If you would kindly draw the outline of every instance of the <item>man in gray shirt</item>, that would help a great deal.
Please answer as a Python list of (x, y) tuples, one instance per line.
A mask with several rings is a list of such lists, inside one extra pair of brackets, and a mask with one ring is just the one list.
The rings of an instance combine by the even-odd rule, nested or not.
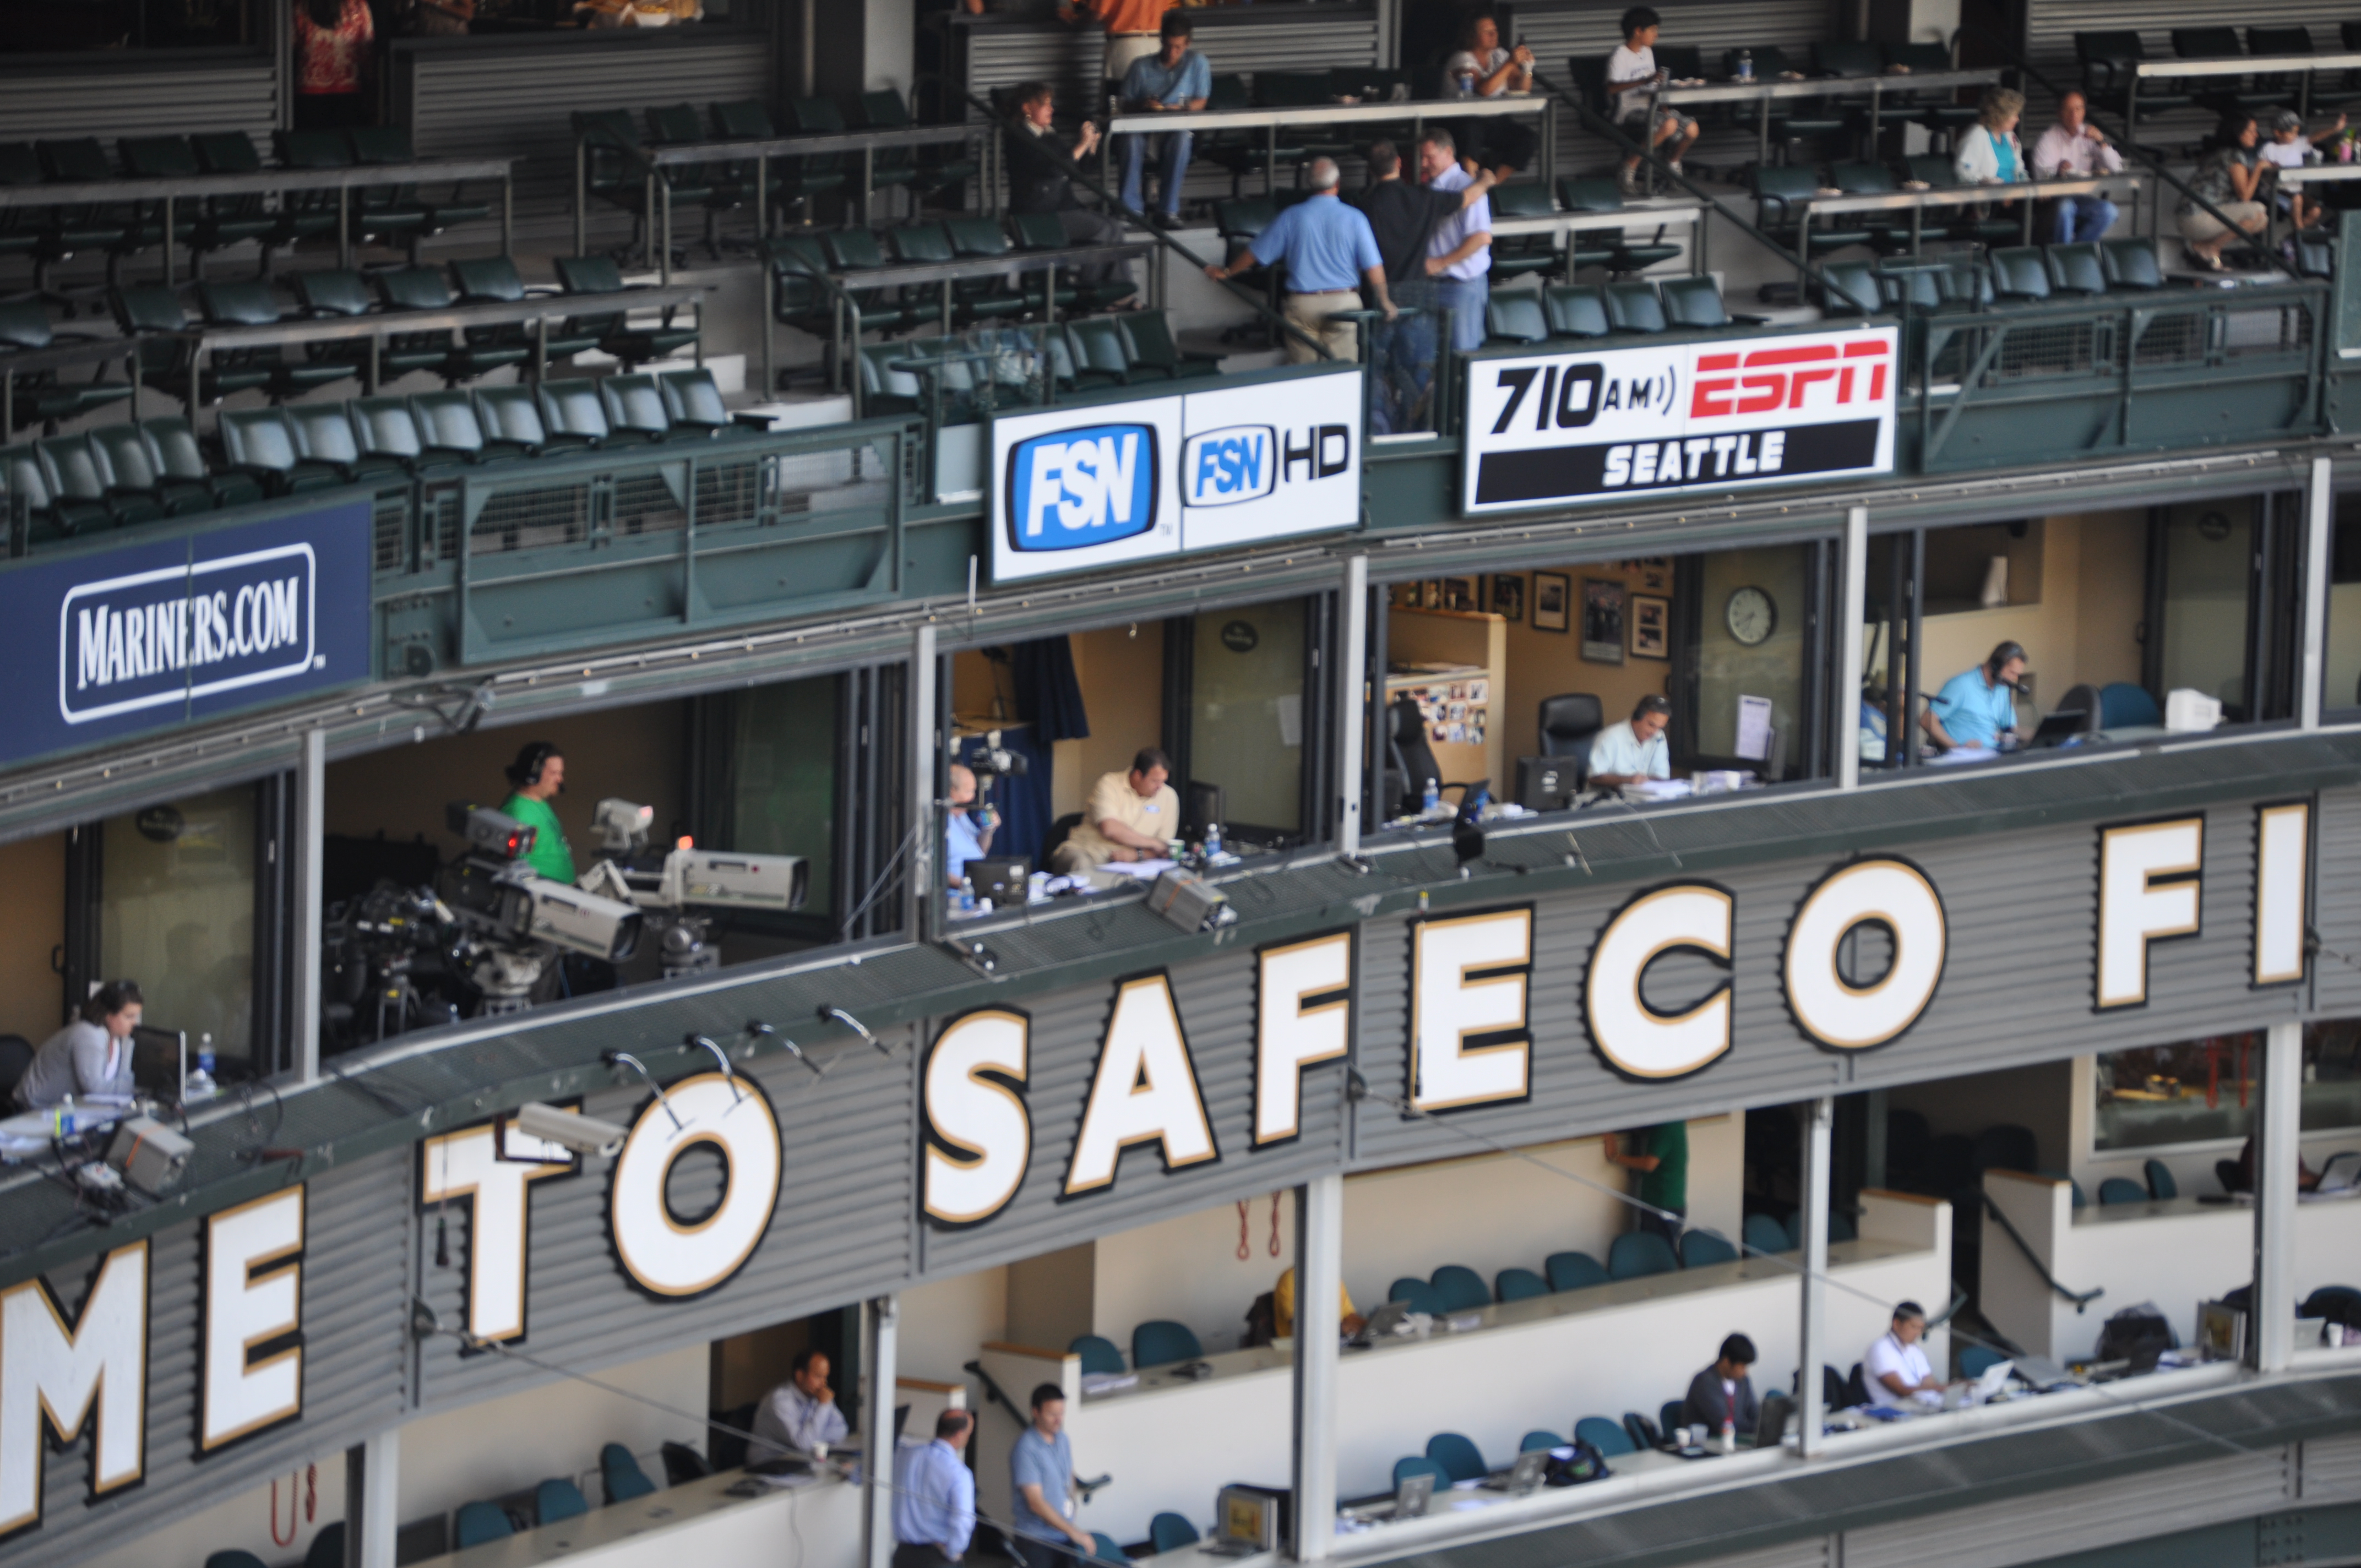
[(1071, 1521), (1072, 1466), (1070, 1442), (1061, 1430), (1066, 1411), (1065, 1397), (1058, 1385), (1043, 1383), (1031, 1395), (1032, 1424), (1018, 1437), (1011, 1456), (1015, 1545), (1027, 1568), (1071, 1568), (1074, 1551), (1087, 1558), (1096, 1551), (1093, 1537)]
[(749, 1444), (748, 1464), (755, 1464), (791, 1453), (810, 1455), (821, 1446), (840, 1444), (848, 1433), (848, 1424), (829, 1386), (830, 1362), (826, 1354), (809, 1348), (797, 1353), (791, 1365), (791, 1379), (771, 1391), (759, 1407), (753, 1424), (754, 1440)]
[(57, 1105), (69, 1096), (84, 1099), (99, 1094), (128, 1097), (134, 1091), (132, 1034), (142, 1018), (144, 1001), (136, 982), (116, 980), (102, 985), (85, 1003), (79, 1017), (43, 1044), (16, 1088), (16, 1103), (26, 1110), (40, 1110)]

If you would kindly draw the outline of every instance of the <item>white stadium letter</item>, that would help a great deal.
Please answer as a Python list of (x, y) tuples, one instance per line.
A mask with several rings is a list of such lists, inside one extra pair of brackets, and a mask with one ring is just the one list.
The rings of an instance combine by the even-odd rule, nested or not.
[(302, 1254), (305, 1234), (305, 1189), (298, 1186), (206, 1217), (203, 1242), (202, 1390), (199, 1420), (199, 1450), (205, 1453), (284, 1420), (300, 1418), (302, 1405)]
[(41, 1521), (45, 1424), (62, 1446), (78, 1440), (95, 1413), (96, 1430), (91, 1464), (90, 1492), (93, 1497), (137, 1481), (143, 1475), (148, 1245), (143, 1240), (110, 1251), (94, 1277), (76, 1321), (70, 1327), (38, 1278), (0, 1291), (0, 1537)]
[(2310, 807), (2305, 802), (2258, 807), (2257, 822), (2257, 862), (2254, 920), (2254, 965), (2252, 985), (2264, 986), (2301, 981), (2306, 968)]
[[(1944, 969), (1947, 946), (1946, 913), (1935, 890), (1916, 868), (1892, 859), (1872, 859), (1847, 865), (1823, 882), (1808, 895), (1790, 928), (1783, 967), (1788, 1003), (1801, 1029), (1825, 1046), (1857, 1050), (1890, 1042), (1914, 1024), (1931, 1002)], [(1875, 983), (1858, 987), (1846, 981), (1838, 958), (1846, 935), (1864, 922), (1884, 926), (1893, 944), (1892, 962)]]
[(2147, 1001), (2148, 944), (2152, 939), (2196, 933), (2200, 925), (2204, 819), (2193, 817), (2101, 829), (2095, 1009), (2143, 1004)]
[(1028, 1071), (1029, 1020), (1023, 1014), (1001, 1009), (985, 1009), (961, 1015), (943, 1029), (928, 1058), (924, 1080), (924, 1112), (934, 1136), (923, 1148), (923, 1208), (928, 1216), (949, 1224), (975, 1223), (994, 1215), (1016, 1195), (1029, 1163), (1031, 1135), (1027, 1108), (1019, 1093), (983, 1074), (994, 1073), (1022, 1085)]
[(1522, 1099), (1529, 1091), (1532, 1044), (1527, 1026), (1533, 916), (1530, 905), (1464, 916), (1422, 921), (1414, 925), (1411, 983), (1411, 1101), (1415, 1108), (1428, 1111)]
[(577, 1165), (563, 1148), (530, 1138), (502, 1123), (512, 1158), (500, 1159), (492, 1124), (426, 1139), (421, 1146), (421, 1201), (429, 1205), (457, 1200), (467, 1204), (467, 1332), (479, 1342), (520, 1339), (526, 1327), (525, 1286), (529, 1233), (529, 1182), (573, 1173)]
[[(636, 1285), (654, 1295), (673, 1298), (696, 1296), (723, 1284), (750, 1258), (765, 1234), (781, 1188), (782, 1157), (777, 1122), (768, 1102), (751, 1081), (713, 1072), (694, 1076), (666, 1088), (664, 1102), (652, 1100), (635, 1121), (613, 1168), (609, 1201), (610, 1237), (622, 1269)], [(676, 1160), (701, 1144), (714, 1146), (727, 1169), (725, 1191), (713, 1212), (687, 1224), (675, 1218), (666, 1201), (666, 1185)]]
[(1594, 1044), (1611, 1066), (1630, 1076), (1652, 1079), (1678, 1077), (1705, 1068), (1730, 1048), (1732, 993), (1727, 981), (1685, 1014), (1664, 1015), (1647, 1007), (1641, 992), (1647, 967), (1662, 953), (1678, 948), (1698, 949), (1727, 964), (1731, 955), (1733, 902), (1728, 892), (1705, 884), (1675, 884), (1648, 893), (1624, 907), (1602, 932), (1592, 952), (1586, 985), (1586, 1017)]
[(1219, 1158), (1167, 978), (1159, 973), (1126, 981), (1117, 991), (1063, 1190), (1068, 1197), (1111, 1186), (1122, 1149), (1135, 1143), (1159, 1141), (1167, 1171)]
[(1349, 930), (1264, 949), (1258, 953), (1254, 1144), (1258, 1146), (1292, 1138), (1299, 1131), (1301, 1069), (1310, 1065), (1344, 1058), (1348, 1052), (1351, 1024), (1350, 988), (1354, 936)]

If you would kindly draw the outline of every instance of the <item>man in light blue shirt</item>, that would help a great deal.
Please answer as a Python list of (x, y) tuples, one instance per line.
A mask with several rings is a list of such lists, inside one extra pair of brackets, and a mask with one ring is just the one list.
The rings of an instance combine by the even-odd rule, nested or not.
[(772, 1390), (757, 1409), (748, 1457), (750, 1464), (787, 1455), (812, 1455), (844, 1441), (850, 1429), (840, 1408), (836, 1405), (829, 1379), (831, 1365), (828, 1356), (816, 1349), (799, 1350), (791, 1364), (791, 1380)]
[(1982, 664), (1951, 677), (1920, 717), (1920, 724), (1929, 737), (1946, 748), (1978, 747), (1998, 750), (2011, 749), (2016, 740), (2015, 690), (2028, 663), (2024, 648), (2012, 641), (2000, 643)]
[(892, 1522), (896, 1541), (892, 1568), (939, 1568), (961, 1560), (975, 1529), (974, 1479), (961, 1455), (972, 1423), (969, 1411), (947, 1409), (939, 1416), (932, 1442), (904, 1446), (895, 1453)]
[(1668, 747), (1664, 736), (1672, 708), (1666, 697), (1653, 694), (1642, 696), (1629, 719), (1604, 728), (1594, 737), (1588, 759), (1588, 782), (1598, 788), (1618, 788), (1647, 780), (1669, 778)]
[(1059, 1385), (1044, 1383), (1034, 1388), (1030, 1402), (1034, 1422), (1017, 1438), (1011, 1457), (1015, 1545), (1027, 1568), (1071, 1568), (1074, 1551), (1088, 1558), (1096, 1552), (1093, 1539), (1071, 1521), (1072, 1464), (1070, 1442), (1061, 1430), (1066, 1411), (1065, 1398)]
[(1283, 261), (1287, 268), (1285, 317), (1298, 331), (1288, 337), (1287, 355), (1290, 363), (1313, 363), (1319, 356), (1311, 343), (1323, 343), (1332, 359), (1347, 364), (1358, 360), (1357, 335), (1353, 322), (1330, 322), (1329, 316), (1360, 307), (1356, 285), (1365, 281), (1389, 321), (1397, 314), (1388, 291), (1382, 256), (1367, 216), (1339, 198), (1339, 170), (1332, 159), (1313, 159), (1307, 171), (1312, 195), (1287, 208), (1257, 236), (1238, 259), (1226, 266), (1207, 265), (1206, 275), (1223, 282), (1256, 266)]
[[(1453, 348), (1463, 354), (1479, 349), (1485, 341), (1491, 229), (1488, 198), (1483, 197), (1437, 224), (1429, 242), (1424, 269), (1435, 308), (1450, 313)], [(1451, 133), (1437, 126), (1423, 133), (1420, 148), (1420, 172), (1429, 189), (1447, 192), (1464, 191), (1474, 180), (1457, 160)]]
[[(1209, 97), (1211, 75), (1208, 61), (1190, 48), (1193, 25), (1183, 11), (1168, 11), (1161, 22), (1159, 52), (1134, 60), (1123, 81), (1120, 94), (1126, 113), (1147, 114), (1202, 110)], [(1177, 226), (1183, 179), (1190, 161), (1194, 134), (1185, 128), (1153, 136), (1126, 136), (1126, 170), (1121, 198), (1124, 208), (1136, 220), (1143, 220), (1142, 170), (1152, 141), (1158, 157), (1160, 209), (1155, 220), (1159, 227)]]
[(964, 879), (966, 862), (987, 856), (998, 820), (988, 806), (979, 811), (974, 807), (978, 789), (975, 773), (962, 764), (952, 763), (948, 771), (950, 786), (946, 821), (945, 863), (948, 884), (956, 888)]

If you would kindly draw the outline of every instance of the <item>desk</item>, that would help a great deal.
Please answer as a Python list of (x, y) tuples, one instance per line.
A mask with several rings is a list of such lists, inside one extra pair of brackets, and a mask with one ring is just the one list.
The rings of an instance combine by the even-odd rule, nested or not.
[(1662, 86), (1652, 96), (1653, 103), (1675, 107), (1701, 104), (1754, 103), (1757, 106), (1759, 163), (1769, 164), (1769, 112), (1773, 102), (1867, 94), (1870, 101), (1870, 136), (1872, 150), (1880, 130), (1883, 94), (1891, 92), (1949, 93), (1963, 86), (1985, 86), (2000, 82), (2002, 71), (1996, 67), (1936, 72), (1722, 83), (1693, 87)]
[(1706, 243), (1709, 228), (1703, 202), (1693, 199), (1661, 199), (1629, 202), (1617, 212), (1569, 212), (1527, 217), (1493, 217), (1491, 231), (1496, 237), (1547, 233), (1562, 239), (1575, 233), (1608, 229), (1623, 233), (1633, 227), (1684, 225), (1695, 232), (1689, 247), (1692, 276), (1706, 272)]
[(2125, 142), (2136, 144), (2139, 83), (2149, 81), (2185, 81), (2279, 74), (2293, 75), (2297, 82), (2297, 112), (2308, 118), (2311, 75), (2314, 71), (2344, 71), (2361, 68), (2361, 53), (2340, 51), (2319, 55), (2243, 57), (2233, 60), (2140, 60), (2132, 66), (2132, 79), (2125, 92)]
[[(2106, 1316), (2125, 1307), (2153, 1300), (2182, 1344), (2193, 1343), (2197, 1304), (2246, 1284), (2252, 1277), (2255, 1212), (2248, 1203), (2203, 1203), (2195, 1198), (2072, 1209), (2070, 1187), (2063, 1180), (2005, 1171), (1987, 1172), (1986, 1190), (2054, 1277), (2075, 1292), (2103, 1288), (2106, 1293), (2081, 1313), (2049, 1291), (1998, 1223), (1982, 1215), (1982, 1305), (1988, 1319), (2008, 1338), (2060, 1364), (2093, 1354)], [(2300, 1202), (2295, 1217), (2296, 1299), (2324, 1285), (2351, 1282), (2353, 1260), (2361, 1256), (2361, 1196)]]
[[(1115, 114), (1104, 127), (1109, 142), (1117, 135), (1261, 129), (1264, 133), (1267, 190), (1275, 193), (1278, 137), (1281, 127), (1379, 126), (1410, 124), (1413, 147), (1430, 120), (1450, 121), (1539, 115), (1541, 120), (1539, 176), (1544, 190), (1554, 189), (1556, 104), (1553, 94), (1534, 93), (1488, 99), (1449, 99), (1139, 114)], [(1102, 162), (1102, 189), (1112, 210), (1112, 157)]]
[(558, 1561), (592, 1568), (625, 1568), (657, 1561), (685, 1563), (774, 1563), (795, 1542), (801, 1552), (786, 1558), (801, 1568), (862, 1568), (862, 1487), (834, 1475), (749, 1498), (729, 1496), (729, 1488), (745, 1477), (743, 1472), (731, 1470), (497, 1541), (424, 1561), (434, 1568), (529, 1568)]
[[(1911, 214), (1911, 254), (1920, 255), (1925, 209), (2020, 202), (2024, 245), (2033, 245), (2034, 205), (2040, 201), (2091, 194), (2124, 193), (2134, 207), (2133, 227), (2136, 229), (2136, 203), (2142, 180), (2129, 173), (2084, 178), (2019, 181), (2011, 183), (1799, 199), (1786, 204), (1797, 211), (1799, 225), (1806, 226), (1815, 214), (1850, 214), (1907, 212)], [(1801, 288), (1806, 281), (1799, 262), (1798, 283)]]
[[(1512, 1460), (1523, 1432), (1539, 1428), (1567, 1436), (1578, 1416), (1647, 1410), (1681, 1395), (1725, 1334), (1741, 1329), (1756, 1340), (1758, 1388), (1784, 1387), (1797, 1359), (1798, 1278), (1792, 1258), (1753, 1258), (1482, 1308), (1474, 1328), (1345, 1351), (1337, 1370), (1338, 1495), (1350, 1497), (1390, 1491), (1391, 1464), (1441, 1430), (1465, 1431), (1493, 1464)], [(1203, 1528), (1219, 1487), (1235, 1481), (1289, 1485), (1292, 1342), (1205, 1357), (1212, 1375), (1194, 1382), (1152, 1367), (1132, 1387), (1085, 1395), (1078, 1358), (1007, 1343), (986, 1345), (981, 1362), (1001, 1386), (1016, 1394), (1045, 1380), (1065, 1387), (1077, 1473), (1115, 1476), (1080, 1520), (1121, 1541), (1143, 1537), (1155, 1511), (1176, 1510)], [(1890, 1303), (1899, 1299), (1948, 1299), (1951, 1210), (1942, 1202), (1865, 1192), (1861, 1240), (1830, 1246), (1830, 1358), (1847, 1366), (1888, 1326)], [(979, 1496), (1003, 1484), (1016, 1425), (1002, 1412), (979, 1426)], [(1679, 1483), (1687, 1484), (1690, 1462), (1664, 1458)], [(1929, 1355), (1948, 1354), (1940, 1330)], [(1487, 1494), (1517, 1508), (1535, 1502)]]

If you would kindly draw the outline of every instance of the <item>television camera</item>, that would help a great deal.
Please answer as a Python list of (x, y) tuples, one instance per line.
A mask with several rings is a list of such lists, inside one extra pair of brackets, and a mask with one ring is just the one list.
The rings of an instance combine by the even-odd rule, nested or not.
[(598, 802), (592, 824), (604, 857), (580, 879), (580, 890), (652, 915), (662, 927), (660, 959), (664, 978), (708, 970), (719, 966), (719, 951), (708, 943), (715, 915), (734, 910), (793, 911), (805, 904), (809, 868), (803, 857), (700, 849), (685, 837), (658, 861), (649, 863), (646, 851), (653, 808), (611, 796)]

